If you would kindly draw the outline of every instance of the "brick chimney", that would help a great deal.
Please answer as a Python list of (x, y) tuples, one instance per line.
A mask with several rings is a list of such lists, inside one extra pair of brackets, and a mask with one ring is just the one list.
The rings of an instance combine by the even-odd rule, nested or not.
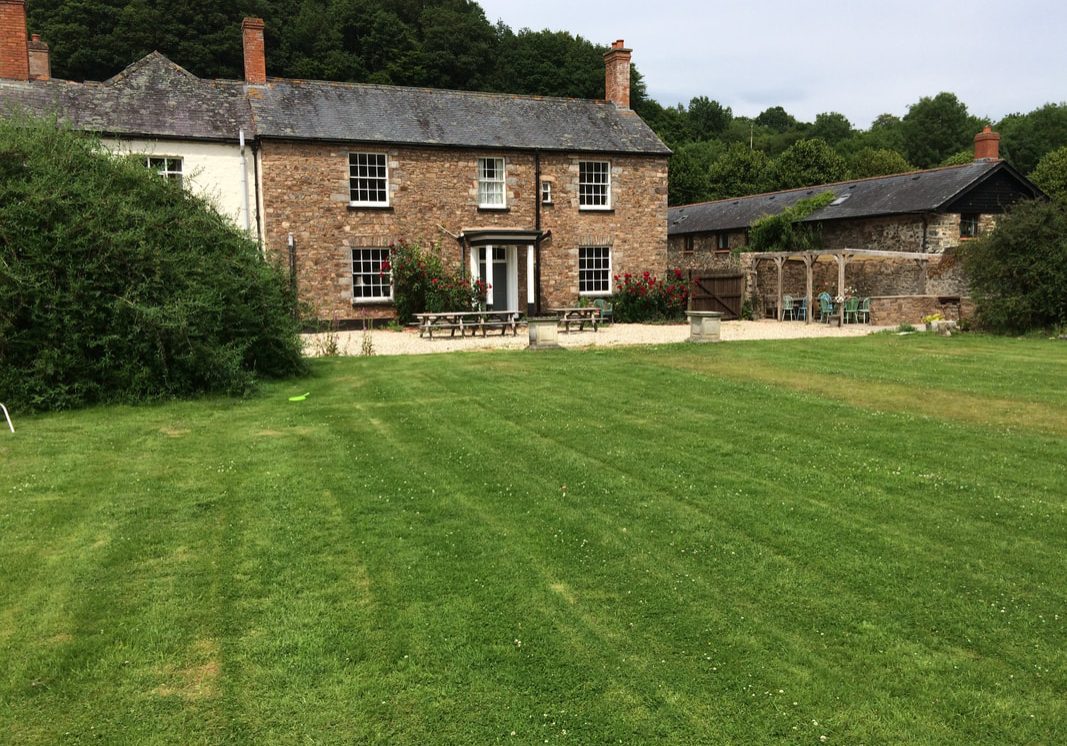
[(632, 50), (625, 47), (623, 39), (613, 42), (610, 49), (604, 56), (606, 69), (605, 88), (607, 100), (615, 103), (619, 108), (630, 109), (630, 63)]
[(25, 0), (0, 0), (0, 78), (26, 81), (30, 80), (25, 4)]
[(999, 153), (999, 147), (1000, 137), (999, 133), (993, 132), (990, 126), (985, 126), (982, 132), (978, 133), (974, 139), (976, 161), (995, 161), (1000, 160)]
[(242, 23), (245, 78), (246, 83), (260, 85), (266, 83), (264, 36), (264, 21), (259, 18), (245, 17)]
[(33, 34), (28, 46), (29, 54), (29, 76), (31, 80), (47, 80), (51, 79), (50, 68), (50, 56), (48, 44), (41, 41), (39, 34)]

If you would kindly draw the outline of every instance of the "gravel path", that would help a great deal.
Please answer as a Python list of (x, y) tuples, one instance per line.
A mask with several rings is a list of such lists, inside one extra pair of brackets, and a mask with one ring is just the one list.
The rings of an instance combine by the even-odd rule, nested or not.
[[(424, 339), (414, 330), (397, 331), (377, 330), (369, 332), (375, 355), (427, 354), (467, 350), (524, 349), (529, 345), (525, 327), (520, 327), (517, 337), (505, 336)], [(824, 337), (851, 337), (864, 336), (890, 327), (878, 327), (867, 325), (853, 325), (837, 328), (817, 323), (761, 321), (727, 321), (722, 323), (722, 341), (785, 339)], [(559, 340), (562, 347), (642, 345), (684, 342), (689, 336), (689, 324), (650, 325), (636, 324), (614, 324), (602, 327), (597, 331), (559, 333)], [(342, 355), (360, 355), (363, 332), (336, 332), (337, 342)], [(326, 334), (304, 334), (305, 351), (312, 356), (320, 355)]]

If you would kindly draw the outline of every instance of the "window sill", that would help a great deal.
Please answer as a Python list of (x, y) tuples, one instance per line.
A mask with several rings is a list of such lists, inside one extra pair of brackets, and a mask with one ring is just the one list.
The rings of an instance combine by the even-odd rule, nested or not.
[(579, 291), (579, 297), (609, 297), (613, 293), (609, 290), (604, 291)]
[(510, 212), (510, 208), (507, 206), (478, 205), (477, 209), (480, 212), (491, 212), (506, 213)]
[(392, 305), (394, 302), (393, 298), (352, 298), (350, 303), (354, 306), (373, 305)]
[(600, 207), (580, 206), (579, 208), (579, 212), (601, 213), (606, 213), (610, 214), (615, 212), (614, 208), (610, 207)]
[(393, 207), (387, 203), (366, 203), (350, 202), (347, 207), (351, 210), (371, 210), (392, 211)]

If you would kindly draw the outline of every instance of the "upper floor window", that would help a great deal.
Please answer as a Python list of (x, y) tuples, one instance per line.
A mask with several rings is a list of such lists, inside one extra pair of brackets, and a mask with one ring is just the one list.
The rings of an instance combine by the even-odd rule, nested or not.
[(606, 161), (579, 161), (579, 209), (611, 209), (611, 174), (610, 163)]
[(376, 302), (389, 301), (392, 297), (390, 253), (388, 248), (354, 248), (352, 254), (353, 300), (359, 302)]
[(350, 203), (356, 206), (389, 206), (388, 190), (388, 170), (386, 153), (349, 153)]
[(541, 202), (544, 204), (553, 204), (552, 193), (552, 182), (547, 180), (541, 181)]
[(979, 234), (979, 215), (975, 214), (962, 214), (960, 224), (960, 238), (976, 238)]
[(719, 253), (729, 251), (730, 247), (729, 243), (730, 235), (728, 232), (719, 232), (717, 235), (716, 251)]
[(506, 190), (505, 163), (504, 158), (478, 158), (478, 195), (479, 207), (486, 208), (501, 208), (506, 207)]
[(146, 156), (145, 163), (146, 166), (158, 172), (163, 178), (176, 181), (181, 187), (183, 176), (183, 161), (181, 157), (161, 156)]
[(694, 238), (692, 234), (686, 234), (683, 238), (683, 252), (686, 254), (692, 254), (694, 251)]

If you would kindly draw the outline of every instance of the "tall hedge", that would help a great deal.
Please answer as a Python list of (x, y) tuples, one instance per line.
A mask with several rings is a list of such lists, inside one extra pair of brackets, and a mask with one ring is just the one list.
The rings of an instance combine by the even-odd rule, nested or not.
[(140, 159), (112, 156), (95, 140), (45, 121), (17, 117), (0, 120), (0, 401), (24, 409), (60, 409), (98, 402), (131, 402), (214, 392), (243, 393), (260, 377), (287, 377), (304, 371), (294, 299), (283, 272), (263, 260), (257, 245), (210, 205), (147, 169)]
[(1012, 333), (1064, 327), (1067, 323), (1067, 203), (1027, 200), (1017, 204), (999, 220), (996, 229), (989, 235), (960, 247), (981, 323), (992, 330)]

